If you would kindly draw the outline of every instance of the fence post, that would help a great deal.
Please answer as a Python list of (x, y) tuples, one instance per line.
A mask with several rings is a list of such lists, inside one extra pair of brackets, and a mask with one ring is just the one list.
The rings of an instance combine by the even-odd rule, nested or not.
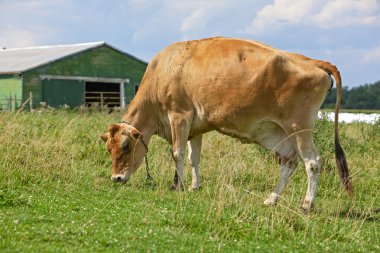
[(8, 98), (7, 104), (7, 108), (8, 112), (11, 112), (11, 94)]
[(120, 107), (121, 109), (125, 109), (125, 99), (124, 94), (125, 96), (124, 92), (125, 93), (124, 85), (124, 81), (123, 80), (120, 84)]
[(30, 91), (29, 96), (30, 100), (29, 101), (30, 111), (34, 110), (33, 109), (33, 96), (32, 91)]
[(100, 110), (102, 113), (103, 109), (103, 102), (104, 104), (103, 97), (103, 92), (101, 92), (100, 95), (101, 95), (100, 106)]
[(13, 111), (16, 111), (17, 109), (17, 97), (18, 96), (14, 95), (14, 106)]

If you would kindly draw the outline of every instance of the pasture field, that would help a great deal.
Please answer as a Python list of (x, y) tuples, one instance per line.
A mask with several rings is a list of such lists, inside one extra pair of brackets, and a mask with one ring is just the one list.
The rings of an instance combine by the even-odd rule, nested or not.
[[(334, 159), (333, 134), (333, 123), (323, 119), (317, 122), (314, 141), (323, 156), (323, 168), (319, 183), (319, 193), (314, 211), (306, 215), (298, 210), (306, 191), (306, 175), (303, 164), (299, 164), (277, 206), (267, 207), (262, 203), (274, 187), (279, 177), (278, 161), (267, 151), (255, 145), (245, 145), (234, 139), (213, 132), (205, 135), (200, 170), (203, 188), (195, 192), (169, 192), (169, 186), (172, 181), (174, 166), (171, 156), (171, 147), (163, 140), (157, 137), (152, 139), (149, 153), (151, 173), (155, 180), (155, 186), (146, 184), (144, 165), (140, 168), (127, 184), (115, 184), (110, 180), (111, 162), (99, 135), (107, 130), (107, 124), (119, 122), (121, 114), (86, 113), (62, 110), (19, 114), (0, 113), (0, 252), (264, 252), (380, 252), (380, 122), (372, 125), (362, 123), (340, 124), (341, 143), (346, 153), (356, 195), (351, 202), (342, 188)], [(190, 183), (190, 167), (188, 163), (185, 170), (186, 184)]]

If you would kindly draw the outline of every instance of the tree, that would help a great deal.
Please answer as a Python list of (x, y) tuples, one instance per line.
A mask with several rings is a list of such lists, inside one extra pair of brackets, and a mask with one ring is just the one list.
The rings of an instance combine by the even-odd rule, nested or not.
[[(322, 106), (322, 108), (332, 109), (335, 108), (336, 101), (337, 89), (336, 88), (332, 88), (330, 92), (328, 93), (324, 102)], [(343, 87), (342, 91), (342, 95), (341, 108), (346, 108), (346, 103), (348, 99), (349, 93), (349, 91), (347, 87)]]
[[(361, 86), (350, 89), (344, 87), (342, 91), (342, 104), (341, 108), (352, 109), (380, 109), (380, 81), (370, 84), (361, 85)], [(335, 108), (336, 94), (336, 88), (333, 88), (326, 98), (322, 106), (324, 108), (330, 109)]]

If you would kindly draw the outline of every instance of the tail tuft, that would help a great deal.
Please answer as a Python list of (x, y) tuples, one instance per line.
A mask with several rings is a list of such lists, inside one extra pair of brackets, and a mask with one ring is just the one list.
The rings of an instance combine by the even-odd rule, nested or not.
[(345, 154), (340, 144), (339, 138), (335, 138), (335, 151), (336, 161), (340, 177), (343, 185), (348, 194), (352, 199), (353, 196), (353, 189), (349, 175), (348, 167), (346, 159)]

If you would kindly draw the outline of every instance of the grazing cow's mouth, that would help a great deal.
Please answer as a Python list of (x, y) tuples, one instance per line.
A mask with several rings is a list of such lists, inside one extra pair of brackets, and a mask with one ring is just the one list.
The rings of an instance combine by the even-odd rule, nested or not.
[(113, 176), (112, 175), (111, 179), (113, 182), (117, 182), (126, 183), (128, 180), (130, 175), (126, 174), (125, 175), (121, 174), (118, 174)]

